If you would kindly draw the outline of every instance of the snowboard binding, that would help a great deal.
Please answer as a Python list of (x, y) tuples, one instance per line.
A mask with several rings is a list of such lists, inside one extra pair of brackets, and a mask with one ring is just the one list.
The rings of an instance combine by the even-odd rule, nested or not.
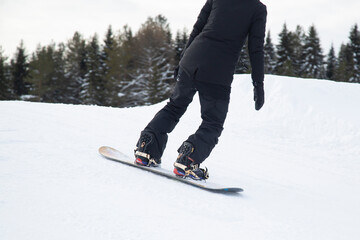
[(190, 178), (196, 180), (205, 180), (209, 178), (208, 168), (203, 169), (199, 167), (200, 165), (201, 164), (196, 164), (194, 160), (189, 156), (194, 152), (194, 148), (192, 144), (188, 142), (184, 142), (180, 147), (178, 150), (179, 155), (177, 159), (174, 164), (174, 169), (173, 171), (175, 175), (181, 177), (186, 178)]
[(150, 148), (154, 138), (153, 134), (149, 132), (142, 132), (140, 138), (134, 151), (135, 159), (135, 163), (142, 166), (151, 167), (156, 167), (160, 165), (161, 164), (161, 160), (160, 159), (156, 159), (151, 156), (151, 153)]

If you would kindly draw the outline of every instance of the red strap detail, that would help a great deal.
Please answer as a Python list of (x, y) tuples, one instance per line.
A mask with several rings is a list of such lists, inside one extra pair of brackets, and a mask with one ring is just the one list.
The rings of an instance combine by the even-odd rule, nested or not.
[(145, 166), (147, 164), (144, 164), (142, 160), (140, 158), (136, 158), (136, 162), (140, 164), (141, 165)]
[(173, 171), (175, 175), (180, 176), (184, 176), (184, 174), (180, 173), (175, 167)]

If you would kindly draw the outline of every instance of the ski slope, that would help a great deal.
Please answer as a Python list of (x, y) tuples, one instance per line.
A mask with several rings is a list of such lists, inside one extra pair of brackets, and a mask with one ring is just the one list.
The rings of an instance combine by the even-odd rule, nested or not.
[[(164, 106), (165, 102), (151, 106), (122, 109), (106, 107), (35, 103), (16, 101), (0, 101), (0, 239), (5, 240), (122, 239), (214, 239), (289, 240), (356, 240), (360, 239), (360, 85), (334, 82), (273, 76), (266, 76), (265, 88), (266, 100), (264, 107), (257, 113), (254, 108), (250, 75), (237, 75), (233, 84), (230, 107), (223, 134), (216, 148), (203, 165), (209, 168), (211, 181), (244, 188), (245, 192), (239, 195), (230, 196), (211, 193), (107, 160), (98, 155), (98, 148), (103, 145), (114, 146), (130, 156), (142, 129), (158, 110)], [(169, 138), (168, 146), (164, 154), (162, 167), (171, 169), (177, 155), (176, 149), (200, 124), (199, 103), (196, 96), (191, 106)]]

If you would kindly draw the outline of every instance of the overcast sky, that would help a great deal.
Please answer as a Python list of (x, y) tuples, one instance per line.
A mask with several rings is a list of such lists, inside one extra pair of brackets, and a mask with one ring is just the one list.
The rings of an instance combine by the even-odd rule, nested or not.
[[(162, 14), (166, 16), (174, 33), (179, 29), (186, 28), (190, 31), (205, 0), (82, 0), (0, 0), (0, 45), (7, 56), (12, 57), (21, 39), (23, 39), (28, 52), (34, 51), (38, 43), (46, 45), (53, 41), (57, 43), (66, 41), (71, 38), (75, 31), (79, 31), (87, 38), (97, 32), (102, 40), (107, 28), (111, 24), (114, 30), (119, 30), (127, 23), (135, 32), (142, 23), (146, 21), (147, 17)], [(350, 29), (356, 22), (360, 26), (360, 0), (300, 0), (296, 1), (286, 0), (263, 0), (262, 2), (267, 5), (268, 13), (268, 22), (267, 27), (272, 33), (272, 39), (276, 43), (284, 22), (286, 22), (290, 30), (294, 30), (297, 24), (302, 26), (307, 30), (311, 24), (315, 24), (320, 36), (325, 55), (333, 42), (337, 52), (341, 42), (347, 42)]]

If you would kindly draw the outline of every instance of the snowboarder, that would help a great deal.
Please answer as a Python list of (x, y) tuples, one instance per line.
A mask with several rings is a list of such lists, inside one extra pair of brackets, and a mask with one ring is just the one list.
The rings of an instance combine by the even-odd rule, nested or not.
[(155, 166), (161, 163), (161, 158), (167, 142), (168, 135), (175, 127), (191, 102), (195, 93), (198, 92), (200, 98), (202, 123), (196, 132), (187, 139), (178, 149), (178, 157), (174, 164), (174, 173), (179, 176), (191, 178), (197, 180), (207, 179), (209, 177), (207, 168), (200, 168), (200, 164), (208, 157), (217, 143), (223, 129), (223, 125), (227, 114), (231, 87), (235, 67), (243, 45), (248, 37), (248, 45), (254, 90), (255, 109), (260, 110), (264, 103), (264, 90), (263, 86), (264, 76), (264, 54), (263, 50), (267, 12), (266, 6), (258, 0), (207, 0), (200, 13), (191, 33), (188, 41), (182, 53), (179, 65), (174, 72), (174, 76), (177, 81), (175, 88), (166, 106), (158, 112), (142, 132), (136, 146), (135, 153), (136, 163), (145, 166)]

